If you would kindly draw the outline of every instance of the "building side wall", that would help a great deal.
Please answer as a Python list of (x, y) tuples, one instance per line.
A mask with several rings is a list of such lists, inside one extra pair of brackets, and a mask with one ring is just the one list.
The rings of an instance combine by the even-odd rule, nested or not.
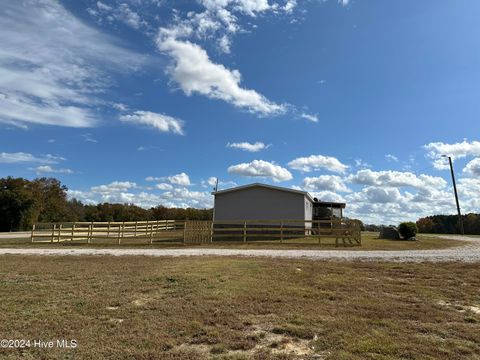
[[(304, 219), (309, 221), (313, 219), (313, 203), (309, 200), (307, 196), (304, 196), (305, 210)], [(311, 223), (306, 223), (307, 226), (305, 227), (311, 227)]]
[(272, 189), (258, 187), (218, 194), (215, 197), (215, 205), (214, 220), (280, 220), (282, 219), (305, 220), (308, 215), (311, 220), (311, 209), (309, 215), (304, 211), (307, 207), (305, 203), (306, 201), (310, 202), (303, 194), (299, 194)]

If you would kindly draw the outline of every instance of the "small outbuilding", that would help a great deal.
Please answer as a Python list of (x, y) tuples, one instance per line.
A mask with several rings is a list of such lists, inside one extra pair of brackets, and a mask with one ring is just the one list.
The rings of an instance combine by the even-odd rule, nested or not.
[(324, 218), (329, 219), (334, 217), (342, 218), (343, 214), (344, 203), (322, 202), (315, 199), (307, 192), (293, 189), (257, 183), (256, 183), (213, 192), (214, 198), (214, 210), (213, 221), (236, 220), (297, 220), (306, 221), (316, 220)]

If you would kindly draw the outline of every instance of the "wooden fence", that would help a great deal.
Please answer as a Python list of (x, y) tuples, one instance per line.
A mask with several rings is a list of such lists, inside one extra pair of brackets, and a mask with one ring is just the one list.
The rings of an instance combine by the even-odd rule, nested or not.
[(256, 242), (260, 241), (277, 242), (290, 242), (294, 240), (302, 242), (306, 239), (321, 244), (333, 239), (336, 245), (361, 245), (361, 234), (359, 222), (348, 220), (314, 220), (310, 221), (296, 220), (255, 220), (197, 221), (159, 220), (158, 221), (118, 222), (85, 222), (37, 224), (32, 227), (31, 242), (49, 242), (82, 241), (88, 243), (123, 243), (155, 243), (164, 241), (197, 244), (219, 242)]
[(137, 239), (142, 239), (152, 244), (154, 240), (183, 238), (184, 222), (172, 220), (162, 220), (158, 221), (118, 222), (84, 222), (62, 223), (46, 223), (34, 224), (31, 233), (31, 242), (52, 242), (75, 241), (85, 241), (90, 244), (94, 240), (113, 240), (117, 243), (120, 244), (126, 240)]

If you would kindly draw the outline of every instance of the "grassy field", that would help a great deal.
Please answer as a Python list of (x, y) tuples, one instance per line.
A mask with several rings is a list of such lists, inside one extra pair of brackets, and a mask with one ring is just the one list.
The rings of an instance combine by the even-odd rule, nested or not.
[(100, 243), (94, 240), (92, 244), (87, 244), (82, 242), (42, 243), (30, 243), (30, 238), (6, 239), (0, 239), (0, 247), (61, 247), (65, 246), (70, 247), (121, 247), (162, 248), (195, 247), (224, 248), (257, 249), (318, 249), (322, 250), (335, 249), (339, 250), (343, 249), (354, 250), (413, 250), (440, 249), (463, 245), (466, 242), (450, 239), (443, 239), (437, 238), (431, 235), (420, 235), (417, 237), (418, 241), (402, 241), (378, 239), (378, 233), (370, 232), (362, 232), (362, 246), (342, 246), (335, 247), (335, 239), (323, 239), (322, 244), (318, 244), (318, 240), (313, 238), (295, 239), (289, 240), (282, 243), (278, 241), (270, 241), (252, 242), (244, 243), (240, 241), (231, 242), (225, 241), (210, 244), (196, 245), (185, 245), (180, 242), (157, 242), (151, 245), (145, 244), (145, 240), (124, 239), (123, 244), (117, 245), (114, 240), (109, 243)]
[(53, 340), (58, 339), (75, 339), (79, 343), (77, 349), (0, 349), (0, 358), (10, 359), (241, 359), (480, 359), (480, 267), (476, 264), (445, 263), (401, 264), (396, 263), (322, 262), (315, 261), (230, 258), (70, 257), (36, 257), (2, 256), (0, 270), (0, 338)]

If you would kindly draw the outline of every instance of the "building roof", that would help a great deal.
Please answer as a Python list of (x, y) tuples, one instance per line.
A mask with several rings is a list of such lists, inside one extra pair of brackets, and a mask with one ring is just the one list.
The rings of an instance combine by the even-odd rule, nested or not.
[(301, 194), (305, 196), (313, 203), (314, 201), (312, 197), (308, 192), (294, 189), (276, 186), (266, 184), (258, 183), (253, 183), (251, 184), (245, 185), (232, 188), (223, 190), (215, 191), (217, 192), (212, 192), (212, 195), (222, 194), (225, 193), (237, 191), (251, 188), (256, 187), (262, 187), (270, 189)]
[(346, 203), (336, 202), (321, 201), (317, 201), (313, 203), (315, 204), (313, 205), (320, 207), (325, 207), (330, 208), (328, 207), (335, 208), (344, 208), (346, 207)]

